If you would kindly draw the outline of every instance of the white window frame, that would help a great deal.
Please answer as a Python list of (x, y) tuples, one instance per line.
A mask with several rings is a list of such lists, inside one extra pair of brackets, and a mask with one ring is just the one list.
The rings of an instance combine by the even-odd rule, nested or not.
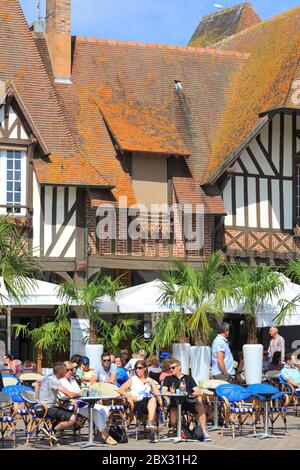
[[(7, 201), (7, 151), (21, 152), (21, 199), (20, 206), (26, 206), (26, 152), (22, 149), (14, 148), (16, 149), (11, 149), (1, 149), (0, 152), (0, 205), (2, 206), (8, 204)], [(26, 216), (26, 207), (21, 208), (19, 213), (11, 213), (15, 217), (22, 217)], [(0, 214), (5, 215), (9, 213), (8, 208), (4, 207), (0, 207)]]

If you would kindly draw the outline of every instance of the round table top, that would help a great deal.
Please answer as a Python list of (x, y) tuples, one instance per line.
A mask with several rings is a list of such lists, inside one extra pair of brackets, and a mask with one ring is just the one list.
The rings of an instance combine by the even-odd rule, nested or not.
[(96, 402), (100, 400), (112, 400), (116, 398), (117, 397), (113, 396), (104, 395), (102, 396), (86, 396), (88, 397), (83, 396), (79, 398), (79, 400), (84, 401), (88, 403), (94, 401)]
[(197, 398), (192, 395), (187, 394), (189, 393), (182, 394), (170, 393), (166, 393), (163, 395), (171, 398), (182, 399), (192, 398), (194, 399)]
[(28, 382), (33, 381), (31, 382), (37, 381), (43, 379), (43, 376), (39, 374), (35, 373), (24, 373), (19, 376), (19, 380), (22, 382)]

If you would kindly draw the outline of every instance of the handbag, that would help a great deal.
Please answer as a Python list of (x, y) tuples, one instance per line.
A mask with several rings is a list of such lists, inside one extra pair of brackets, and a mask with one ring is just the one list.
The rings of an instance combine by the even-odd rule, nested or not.
[(196, 425), (192, 430), (190, 429), (188, 424), (184, 423), (182, 423), (182, 430), (181, 435), (182, 439), (186, 439), (187, 440), (191, 439), (192, 440), (196, 440), (203, 441), (204, 439), (203, 431), (202, 430), (200, 426), (201, 425)]
[(112, 438), (119, 443), (128, 443), (128, 437), (125, 428), (121, 426), (117, 425), (113, 426), (111, 426), (109, 430), (109, 433)]

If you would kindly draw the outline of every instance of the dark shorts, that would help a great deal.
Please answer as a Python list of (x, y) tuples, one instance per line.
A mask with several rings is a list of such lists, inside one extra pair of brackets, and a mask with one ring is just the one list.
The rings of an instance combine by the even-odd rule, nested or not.
[[(201, 403), (197, 400), (191, 399), (187, 399), (182, 402), (182, 411), (183, 413), (187, 413), (187, 412), (195, 414), (196, 412), (196, 405)], [(177, 404), (176, 400), (171, 400), (170, 405), (170, 409), (175, 408), (173, 409), (177, 409)]]
[(52, 421), (60, 422), (61, 421), (69, 421), (73, 413), (69, 411), (62, 408), (57, 407), (53, 407), (49, 409), (48, 410), (48, 415)]
[(148, 403), (151, 398), (152, 397), (146, 397), (141, 400), (134, 403), (134, 409), (137, 415), (138, 419), (141, 419), (144, 415), (148, 415)]

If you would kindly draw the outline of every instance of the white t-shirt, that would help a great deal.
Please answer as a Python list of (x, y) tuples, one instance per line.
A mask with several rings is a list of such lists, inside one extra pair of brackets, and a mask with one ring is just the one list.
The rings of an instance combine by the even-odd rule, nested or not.
[(139, 401), (143, 399), (143, 398), (150, 397), (151, 395), (151, 385), (148, 383), (143, 383), (137, 376), (133, 376), (131, 380), (132, 380), (131, 389), (130, 387), (132, 397), (137, 397), (137, 401)]
[[(60, 381), (61, 386), (62, 386), (71, 392), (75, 393), (79, 393), (81, 390), (78, 384), (75, 379), (76, 378), (71, 377), (70, 382), (66, 377), (60, 379)], [(58, 393), (58, 398), (60, 399), (64, 399), (69, 398), (61, 392)]]

